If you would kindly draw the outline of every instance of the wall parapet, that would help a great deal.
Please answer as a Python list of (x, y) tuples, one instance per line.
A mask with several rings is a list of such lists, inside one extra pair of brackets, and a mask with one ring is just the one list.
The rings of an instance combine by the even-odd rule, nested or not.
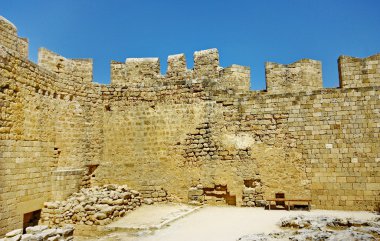
[(158, 58), (128, 58), (124, 63), (115, 61), (111, 61), (111, 85), (134, 85), (138, 84), (142, 86), (149, 86), (173, 84), (174, 85), (185, 82), (190, 83), (203, 83), (213, 89), (233, 89), (239, 92), (244, 91), (249, 91), (250, 85), (250, 68), (245, 66), (233, 65), (225, 68), (219, 67), (219, 54), (216, 48), (207, 50), (195, 51), (193, 57), (194, 65), (193, 69), (187, 69), (186, 58), (183, 53), (168, 56), (167, 61), (167, 70), (165, 75), (161, 75), (160, 70), (160, 63)]
[(291, 64), (286, 65), (270, 62), (265, 63), (265, 68), (267, 91), (270, 93), (283, 93), (292, 92), (307, 91), (316, 90), (322, 88), (322, 73), (321, 62), (319, 61), (308, 59), (302, 59)]
[(2, 45), (12, 50), (17, 52), (24, 58), (28, 58), (28, 41), (26, 38), (22, 38), (18, 37), (17, 30), (16, 26), (12, 23), (6, 19), (4, 17), (0, 16), (0, 45)]
[(203, 50), (194, 52), (194, 70), (193, 68), (194, 73), (193, 77), (199, 79), (214, 79), (219, 77), (219, 70), (221, 69), (219, 66), (219, 54), (217, 48), (212, 48), (214, 49)]
[(71, 80), (78, 83), (91, 83), (93, 80), (93, 59), (68, 59), (64, 57), (45, 48), (40, 48), (38, 52), (38, 65), (57, 74), (60, 78), (65, 79)]
[(359, 58), (348, 56), (340, 56), (338, 60), (339, 78), (341, 88), (347, 88), (366, 87), (380, 85), (380, 53), (364, 58)]
[(186, 59), (185, 55), (182, 53), (180, 54), (172, 55), (168, 56), (167, 63), (167, 69), (166, 76), (169, 82), (170, 81), (175, 81), (179, 80), (190, 79), (191, 72), (187, 69)]

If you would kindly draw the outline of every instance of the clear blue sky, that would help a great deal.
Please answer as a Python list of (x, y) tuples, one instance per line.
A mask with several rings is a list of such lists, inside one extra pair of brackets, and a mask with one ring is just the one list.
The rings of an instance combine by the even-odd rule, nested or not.
[(31, 60), (36, 61), (38, 47), (45, 47), (68, 58), (94, 58), (94, 81), (101, 83), (110, 83), (109, 64), (111, 60), (124, 61), (128, 57), (160, 57), (162, 73), (166, 72), (166, 59), (169, 54), (186, 53), (188, 68), (193, 66), (192, 56), (194, 51), (215, 47), (219, 49), (221, 66), (226, 67), (232, 64), (251, 66), (252, 75), (252, 89), (265, 89), (265, 77), (264, 62), (269, 61), (288, 64), (305, 57), (322, 61), (324, 87), (338, 87), (337, 57), (341, 55), (364, 57), (380, 52), (380, 0), (276, 0), (218, 1), (196, 0), (187, 1), (100, 0), (0, 0), (0, 14), (18, 26), (19, 35), (29, 39)]

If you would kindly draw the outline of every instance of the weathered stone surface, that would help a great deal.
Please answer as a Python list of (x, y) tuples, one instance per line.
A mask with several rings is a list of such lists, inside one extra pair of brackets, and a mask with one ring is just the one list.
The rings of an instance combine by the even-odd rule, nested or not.
[[(140, 193), (134, 190), (127, 189), (127, 186), (120, 187), (117, 185), (111, 185), (109, 184), (102, 187), (82, 188), (80, 192), (74, 193), (66, 200), (64, 201), (51, 202), (45, 203), (45, 208), (41, 215), (42, 223), (45, 223), (51, 226), (62, 226), (65, 224), (71, 224), (104, 225), (125, 214), (126, 211), (132, 210), (141, 205), (142, 199), (139, 197)], [(56, 232), (62, 232), (65, 237), (67, 232), (71, 232), (73, 228), (65, 227), (62, 229), (57, 229)], [(38, 226), (36, 227), (30, 228), (30, 232), (35, 229), (40, 229), (45, 226)]]
[(6, 237), (5, 240), (8, 241), (19, 241), (21, 239), (22, 235), (20, 234), (16, 234), (18, 235), (15, 235), (11, 237)]
[(5, 234), (5, 237), (8, 238), (13, 237), (19, 235), (23, 233), (23, 230), (21, 229), (18, 229), (11, 231)]
[(348, 218), (336, 218), (320, 216), (314, 217), (297, 216), (295, 217), (285, 218), (280, 221), (279, 226), (286, 229), (282, 232), (266, 234), (257, 234), (247, 235), (240, 238), (237, 240), (244, 241), (253, 241), (286, 240), (338, 240), (357, 241), (378, 240), (378, 235), (380, 232), (380, 223), (375, 220), (355, 220)]
[(36, 225), (38, 226), (27, 227), (26, 229), (26, 233), (29, 234), (33, 234), (41, 232), (49, 228), (47, 227), (49, 226), (43, 225)]
[(154, 203), (155, 202), (151, 199), (148, 198), (144, 199), (144, 203), (148, 205), (150, 205)]
[(27, 230), (28, 233), (24, 234), (22, 234), (22, 229), (11, 231), (7, 237), (6, 235), (6, 238), (0, 240), (9, 241), (44, 241), (42, 240), (56, 241), (60, 240), (61, 241), (65, 241), (72, 240), (73, 238), (73, 232), (74, 228), (70, 226), (66, 226), (61, 229), (51, 228), (46, 227), (48, 226), (41, 225), (37, 225), (39, 226), (28, 227)]

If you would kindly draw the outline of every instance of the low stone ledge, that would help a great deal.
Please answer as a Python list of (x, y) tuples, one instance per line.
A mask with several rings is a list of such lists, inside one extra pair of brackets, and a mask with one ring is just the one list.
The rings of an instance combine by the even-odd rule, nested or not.
[(45, 240), (52, 241), (69, 241), (73, 240), (73, 236), (74, 228), (73, 226), (66, 225), (60, 228), (48, 228), (48, 226), (42, 225), (35, 226), (26, 228), (26, 232), (24, 235), (22, 229), (17, 229), (7, 233), (3, 239), (0, 239), (0, 241), (41, 241)]

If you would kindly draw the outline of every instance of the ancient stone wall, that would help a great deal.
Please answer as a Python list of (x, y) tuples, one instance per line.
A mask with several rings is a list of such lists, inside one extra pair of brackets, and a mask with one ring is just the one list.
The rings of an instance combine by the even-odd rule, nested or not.
[(54, 192), (57, 193), (63, 190), (53, 190), (62, 185), (72, 185), (72, 178), (67, 184), (55, 185), (52, 173), (57, 170), (82, 167), (88, 162), (90, 155), (92, 160), (100, 160), (94, 156), (99, 156), (100, 149), (96, 138), (91, 138), (96, 129), (91, 129), (93, 115), (89, 112), (91, 104), (100, 98), (95, 94), (90, 92), (84, 83), (77, 84), (75, 80), (69, 78), (65, 79), (50, 71), (42, 68), (26, 59), (23, 52), (16, 49), (6, 47), (6, 43), (0, 42), (0, 68), (1, 72), (0, 91), (1, 107), (0, 148), (1, 157), (0, 168), (0, 205), (1, 209), (0, 228), (0, 234), (8, 230), (22, 226), (24, 214), (35, 211), (42, 208), (43, 202), (49, 200)]
[(343, 88), (352, 88), (373, 86), (379, 85), (380, 79), (380, 54), (375, 54), (377, 55), (370, 56), (366, 58), (358, 58), (347, 56), (340, 56), (338, 60), (339, 73), (340, 81), (340, 86)]
[(158, 58), (127, 58), (125, 63), (115, 61), (111, 61), (111, 85), (140, 87), (164, 86), (171, 85), (181, 85), (195, 83), (201, 83), (214, 89), (220, 89), (224, 90), (231, 89), (238, 92), (242, 92), (249, 91), (250, 85), (250, 68), (245, 66), (233, 65), (226, 68), (219, 67), (219, 54), (217, 48), (195, 52), (193, 57), (194, 65), (194, 69), (187, 69), (186, 59), (184, 54), (170, 55), (167, 60), (167, 70), (165, 75), (160, 74), (160, 63)]
[(322, 73), (321, 64), (319, 61), (308, 59), (303, 59), (288, 65), (284, 65), (275, 63), (267, 62), (265, 66), (266, 79), (267, 87), (267, 91), (274, 94), (316, 90), (322, 88)]
[(363, 59), (340, 57), (341, 89), (322, 89), (321, 63), (313, 60), (302, 60), (289, 65), (267, 64), (267, 91), (249, 91), (250, 71), (248, 67), (233, 65), (226, 68), (219, 67), (219, 58), (217, 49), (195, 52), (194, 57), (194, 69), (187, 69), (185, 55), (169, 55), (166, 75), (160, 74), (159, 59), (127, 59), (126, 63), (111, 62), (111, 85), (92, 84), (92, 61), (68, 59), (45, 49), (40, 49), (38, 65), (26, 60), (25, 45), (20, 46), (15, 27), (7, 21), (0, 19), (0, 124), (0, 234), (22, 227), (23, 215), (43, 208), (43, 202), (64, 199), (80, 187), (113, 183), (130, 186), (146, 197), (159, 199), (164, 194), (182, 202), (194, 201), (202, 203), (253, 206), (263, 205), (265, 198), (273, 198), (276, 193), (285, 193), (287, 198), (311, 198), (313, 207), (330, 209), (373, 210), (380, 201), (380, 144), (379, 139), (380, 121), (380, 92), (378, 55)]
[(38, 65), (45, 69), (57, 74), (59, 78), (65, 80), (74, 81), (78, 83), (91, 83), (93, 79), (92, 77), (93, 73), (93, 66), (92, 59), (68, 59), (44, 48), (40, 48), (38, 54)]
[(19, 53), (21, 57), (26, 58), (28, 58), (28, 40), (25, 38), (21, 38), (17, 36), (17, 28), (10, 22), (6, 19), (4, 17), (0, 16), (0, 41), (2, 45), (6, 47)]

